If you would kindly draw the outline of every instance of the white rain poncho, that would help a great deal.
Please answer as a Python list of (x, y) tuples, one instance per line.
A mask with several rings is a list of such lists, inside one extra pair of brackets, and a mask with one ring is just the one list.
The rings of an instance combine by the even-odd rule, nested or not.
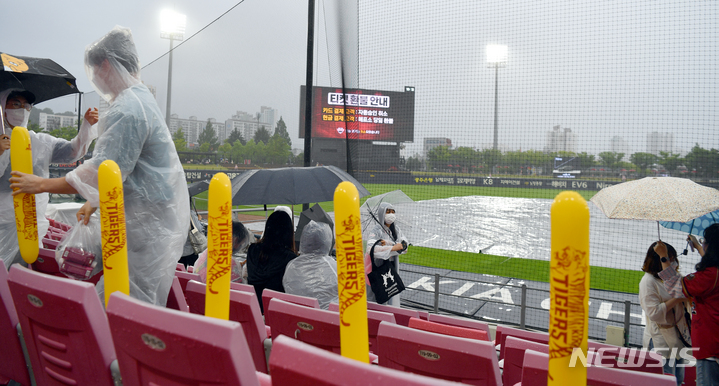
[[(96, 128), (84, 121), (77, 136), (70, 141), (43, 133), (29, 132), (31, 140), (33, 164), (33, 174), (45, 178), (49, 178), (49, 163), (73, 163), (85, 155), (90, 144), (97, 137)], [(10, 183), (11, 173), (10, 150), (6, 150), (0, 157), (0, 247), (0, 256), (8, 270), (10, 265), (22, 261), (19, 250)], [(36, 202), (38, 230), (40, 241), (44, 236), (49, 228), (49, 223), (45, 216), (46, 209), (49, 199), (49, 193), (36, 194)], [(8, 95), (14, 90), (5, 90), (0, 93), (0, 104), (5, 117), (5, 107)], [(22, 125), (27, 128), (27, 120)], [(7, 133), (11, 131), (6, 128)]]
[[(395, 221), (394, 226), (395, 236), (390, 228), (385, 225), (385, 215), (387, 209), (394, 209), (390, 203), (385, 202), (380, 204), (374, 218), (363, 232), (363, 240), (366, 241), (366, 255), (369, 255), (370, 249), (374, 246), (374, 256), (376, 265), (381, 266), (387, 261), (394, 265), (399, 274), (399, 256), (400, 252), (391, 250), (394, 245), (402, 241), (409, 242)], [(394, 306), (400, 307), (400, 296), (396, 295), (388, 300), (388, 304)], [(367, 292), (368, 300), (374, 301), (374, 296), (369, 285), (367, 285)], [(385, 245), (378, 244), (374, 245), (378, 240), (385, 240)]]
[[(107, 159), (116, 161), (122, 173), (124, 196), (130, 287), (130, 296), (151, 303), (164, 306), (171, 286), (177, 261), (181, 256), (189, 227), (189, 197), (184, 172), (162, 113), (150, 91), (139, 81), (139, 63), (130, 30), (117, 27), (101, 39), (87, 47), (85, 60), (88, 75), (99, 92), (110, 104), (107, 111), (102, 112), (98, 124), (99, 135), (92, 158), (66, 176), (66, 180), (94, 207), (99, 207), (98, 181), (98, 166)], [(98, 292), (102, 295), (104, 288), (104, 280), (98, 281)]]
[(338, 285), (336, 261), (329, 256), (332, 245), (332, 230), (328, 224), (310, 221), (305, 227), (301, 236), (299, 256), (288, 263), (283, 279), (283, 286), (286, 293), (303, 296), (317, 298), (322, 309), (327, 309), (332, 301), (338, 302)]

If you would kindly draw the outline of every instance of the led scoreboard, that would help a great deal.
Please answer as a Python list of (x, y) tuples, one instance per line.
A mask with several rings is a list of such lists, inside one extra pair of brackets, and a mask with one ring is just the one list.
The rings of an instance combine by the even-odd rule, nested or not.
[[(356, 89), (346, 89), (330, 87), (313, 87), (312, 122), (312, 138), (372, 140), (395, 142), (412, 142), (414, 138), (414, 92), (399, 92)], [(305, 127), (305, 86), (301, 86), (299, 136), (304, 139)]]

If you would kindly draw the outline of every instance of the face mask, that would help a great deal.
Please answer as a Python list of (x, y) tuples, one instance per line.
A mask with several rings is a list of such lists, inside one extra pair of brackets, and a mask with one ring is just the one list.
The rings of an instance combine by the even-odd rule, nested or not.
[(396, 214), (394, 213), (387, 213), (389, 214), (385, 214), (385, 220), (384, 218), (385, 223), (390, 225), (394, 223), (396, 219)]
[(28, 121), (30, 112), (23, 108), (18, 109), (9, 109), (5, 110), (5, 113), (8, 124), (9, 122), (13, 127), (18, 126), (26, 127)]

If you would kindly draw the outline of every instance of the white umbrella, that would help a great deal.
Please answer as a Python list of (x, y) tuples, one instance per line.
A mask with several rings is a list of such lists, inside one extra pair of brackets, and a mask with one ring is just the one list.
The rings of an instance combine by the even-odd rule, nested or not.
[(610, 219), (621, 219), (686, 222), (713, 211), (719, 209), (719, 191), (713, 188), (702, 186), (688, 179), (668, 177), (647, 177), (642, 179), (623, 183), (602, 189), (590, 200)]

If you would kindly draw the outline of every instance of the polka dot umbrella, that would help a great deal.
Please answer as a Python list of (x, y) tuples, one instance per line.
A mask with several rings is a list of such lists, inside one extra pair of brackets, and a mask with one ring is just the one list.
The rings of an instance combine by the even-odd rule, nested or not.
[(669, 177), (647, 177), (642, 179), (621, 183), (603, 189), (593, 196), (591, 200), (608, 218), (615, 219), (650, 220), (657, 221), (657, 228), (659, 234), (659, 221), (685, 223), (711, 212), (719, 210), (719, 190), (700, 185), (688, 179)]
[(715, 223), (719, 223), (719, 209), (694, 219), (687, 222), (680, 222), (660, 221), (660, 224), (666, 228), (697, 235), (702, 236), (705, 229)]

